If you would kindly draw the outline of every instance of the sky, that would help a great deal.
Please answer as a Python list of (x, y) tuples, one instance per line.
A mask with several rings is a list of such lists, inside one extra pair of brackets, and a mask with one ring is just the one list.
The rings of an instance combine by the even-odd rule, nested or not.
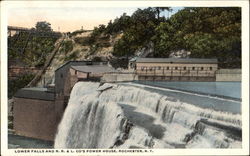
[[(53, 30), (56, 31), (66, 32), (70, 32), (81, 29), (83, 26), (83, 29), (92, 30), (96, 26), (100, 24), (104, 24), (106, 25), (109, 21), (121, 16), (123, 13), (127, 13), (127, 15), (132, 15), (134, 11), (136, 11), (138, 7), (24, 7), (20, 8), (12, 8), (8, 9), (8, 26), (17, 26), (29, 28), (35, 27), (36, 21), (46, 21), (50, 23)], [(175, 13), (183, 7), (173, 7), (173, 11), (168, 15), (171, 15)], [(142, 10), (147, 7), (141, 7)], [(164, 16), (168, 16), (166, 12)]]

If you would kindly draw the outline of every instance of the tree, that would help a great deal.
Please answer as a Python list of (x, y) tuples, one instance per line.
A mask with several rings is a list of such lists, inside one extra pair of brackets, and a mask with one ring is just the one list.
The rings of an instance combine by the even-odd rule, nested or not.
[[(158, 21), (160, 18), (160, 14), (161, 12), (167, 10), (165, 11), (172, 12), (172, 8), (170, 7), (156, 7), (154, 8), (157, 15), (157, 16)], [(168, 16), (168, 18), (169, 18), (169, 17)]]
[(130, 15), (129, 17), (126, 13), (122, 13), (124, 14), (122, 15), (118, 18), (117, 18), (112, 22), (113, 21), (109, 21), (108, 25), (107, 25), (105, 33), (108, 34), (115, 34), (113, 33), (123, 32), (127, 30), (131, 25), (131, 20)]
[(39, 21), (41, 22), (37, 22), (35, 27), (37, 31), (51, 32), (52, 31), (51, 26), (51, 24), (45, 21)]
[(154, 37), (153, 37), (157, 54), (160, 57), (168, 55), (169, 51), (183, 49), (191, 51), (191, 57), (202, 58), (213, 58), (215, 57), (219, 59), (219, 67), (240, 67), (241, 57), (241, 9), (236, 7), (232, 8), (228, 7), (226, 8), (186, 8), (181, 10), (171, 17), (168, 21), (160, 23), (155, 30), (156, 32)]
[(144, 9), (138, 9), (130, 16), (126, 15), (125, 13), (115, 20), (108, 23), (107, 27), (103, 26), (99, 26), (99, 28), (95, 28), (93, 34), (98, 33), (104, 33), (108, 34), (123, 33), (123, 35), (115, 44), (113, 54), (119, 56), (127, 56), (134, 55), (137, 50), (142, 48), (152, 42), (154, 43), (154, 57), (169, 57), (170, 51), (184, 50), (192, 52), (190, 57), (203, 58), (219, 58), (219, 67), (240, 67), (241, 61), (241, 9), (237, 7), (212, 8), (206, 7), (199, 7), (195, 8), (191, 7), (185, 8), (179, 11), (167, 19), (164, 17), (160, 17), (160, 13), (166, 10), (169, 12), (173, 9), (169, 7), (158, 7), (152, 8), (151, 7)]
[(136, 50), (140, 49), (146, 45), (150, 42), (152, 37), (155, 34), (154, 29), (156, 28), (158, 21), (155, 16), (155, 12), (154, 12), (153, 8), (147, 8), (145, 9), (137, 9), (130, 18), (124, 15), (121, 20), (123, 24), (124, 25), (128, 25), (124, 29), (123, 35), (121, 39), (115, 44), (114, 49), (114, 54), (117, 55), (121, 56), (128, 55), (128, 56), (133, 55), (136, 51)]

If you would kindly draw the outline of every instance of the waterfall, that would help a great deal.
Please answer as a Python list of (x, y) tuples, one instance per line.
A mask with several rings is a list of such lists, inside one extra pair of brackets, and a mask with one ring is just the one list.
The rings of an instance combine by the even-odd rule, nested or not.
[(55, 139), (55, 148), (241, 148), (241, 114), (235, 114), (228, 112), (222, 112), (211, 109), (206, 109), (195, 106), (190, 103), (185, 103), (171, 97), (148, 91), (142, 88), (128, 85), (114, 84), (103, 84), (101, 87), (99, 83), (87, 82), (78, 82), (74, 87), (71, 93), (68, 105), (65, 111)]

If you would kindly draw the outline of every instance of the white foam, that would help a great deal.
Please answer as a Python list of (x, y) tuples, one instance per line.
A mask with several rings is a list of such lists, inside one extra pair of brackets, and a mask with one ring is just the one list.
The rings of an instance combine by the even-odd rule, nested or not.
[[(242, 141), (233, 140), (229, 138), (220, 130), (212, 128), (205, 128), (203, 135), (197, 134), (186, 143), (184, 138), (194, 131), (196, 123), (201, 119), (208, 119), (209, 121), (241, 128), (241, 115), (201, 108), (200, 107), (178, 101), (174, 101), (169, 97), (147, 91), (142, 88), (131, 86), (108, 84), (99, 87), (99, 83), (87, 82), (80, 82), (75, 85), (71, 94), (68, 106), (65, 111), (62, 121), (59, 126), (55, 142), (55, 148), (67, 148), (71, 147), (78, 148), (108, 148), (112, 147), (119, 148), (129, 148), (133, 147), (144, 148), (173, 148), (177, 146), (183, 146), (187, 148), (238, 148)], [(127, 125), (124, 121), (128, 119), (135, 125), (129, 130), (124, 127), (120, 127)], [(117, 140), (121, 139), (121, 143), (116, 144)], [(157, 135), (155, 131), (160, 132)]]

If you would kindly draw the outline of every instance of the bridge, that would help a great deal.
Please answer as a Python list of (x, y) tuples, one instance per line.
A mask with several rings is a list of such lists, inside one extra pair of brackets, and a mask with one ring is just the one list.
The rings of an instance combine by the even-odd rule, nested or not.
[(61, 36), (61, 33), (59, 32), (53, 31), (49, 32), (45, 31), (39, 31), (34, 28), (16, 27), (18, 26), (8, 26), (8, 37), (10, 37), (15, 34), (20, 34), (22, 32), (27, 32), (27, 33), (41, 37), (52, 37), (57, 38)]
[[(29, 42), (32, 38), (36, 36), (36, 37), (49, 38), (58, 38), (62, 36), (63, 35), (59, 32), (51, 31), (39, 31), (34, 28), (29, 28), (13, 26), (8, 26), (8, 39), (9, 37), (8, 44), (8, 50), (11, 49), (21, 53), (22, 54), (23, 54)], [(24, 45), (21, 47), (16, 46), (16, 43), (20, 40), (24, 40), (21, 38), (21, 34), (22, 34), (25, 33), (27, 34), (27, 38), (25, 38)]]

